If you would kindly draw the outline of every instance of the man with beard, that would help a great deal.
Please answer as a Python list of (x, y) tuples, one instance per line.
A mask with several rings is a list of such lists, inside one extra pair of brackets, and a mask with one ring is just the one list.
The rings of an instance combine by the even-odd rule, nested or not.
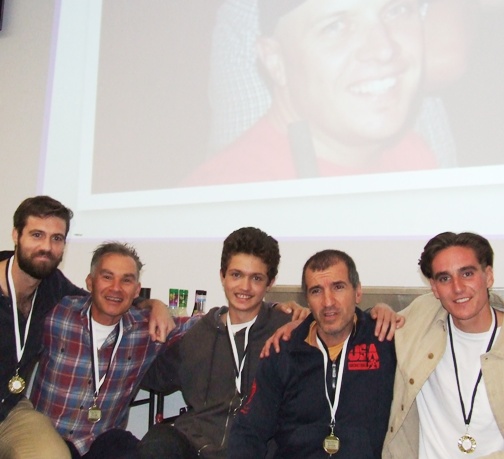
[[(32, 370), (38, 358), (41, 347), (43, 325), (46, 314), (66, 295), (84, 295), (89, 293), (71, 283), (57, 268), (62, 259), (73, 212), (59, 202), (47, 196), (36, 196), (23, 201), (15, 212), (12, 235), (15, 247), (14, 252), (0, 252), (0, 357), (0, 457), (31, 459), (61, 459), (70, 457), (68, 449), (53, 427), (49, 419), (34, 410), (32, 404), (25, 398), (24, 391)], [(157, 334), (152, 332), (150, 336), (164, 342), (167, 333), (174, 326), (172, 321), (164, 317), (156, 304), (156, 312), (151, 319), (150, 330), (156, 329)]]

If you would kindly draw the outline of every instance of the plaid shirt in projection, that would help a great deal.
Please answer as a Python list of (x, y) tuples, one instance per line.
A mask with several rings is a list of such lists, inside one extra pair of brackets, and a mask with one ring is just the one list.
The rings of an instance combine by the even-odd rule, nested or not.
[[(152, 342), (149, 336), (148, 325), (149, 311), (132, 308), (123, 315), (123, 336), (99, 393), (97, 404), (102, 412), (102, 419), (93, 425), (88, 419), (88, 410), (93, 404), (93, 390), (90, 337), (87, 313), (91, 303), (90, 295), (85, 297), (65, 297), (51, 312), (46, 318), (43, 342), (43, 349), (31, 397), (36, 409), (50, 417), (59, 433), (74, 444), (81, 454), (86, 453), (97, 436), (112, 428), (125, 428), (127, 424), (129, 404), (143, 376), (158, 353), (181, 338), (185, 332), (196, 322), (196, 318), (174, 318), (176, 327), (169, 335), (165, 343)], [(100, 378), (105, 373), (114, 347), (118, 326), (108, 337), (99, 351)]]

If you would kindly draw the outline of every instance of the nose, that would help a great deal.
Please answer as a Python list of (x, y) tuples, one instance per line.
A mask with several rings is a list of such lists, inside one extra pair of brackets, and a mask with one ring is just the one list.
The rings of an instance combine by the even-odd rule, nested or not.
[(115, 291), (119, 291), (121, 288), (121, 279), (117, 278), (113, 278), (113, 279), (110, 285), (110, 288)]
[(330, 290), (326, 290), (324, 293), (323, 302), (324, 300), (324, 307), (326, 307), (333, 306), (334, 302), (334, 298)]
[(463, 289), (463, 284), (462, 280), (455, 276), (452, 283), (453, 289), (456, 292), (461, 292)]
[(243, 276), (240, 283), (240, 288), (241, 288), (248, 291), (250, 289), (251, 283), (251, 279), (247, 276)]
[(377, 22), (369, 26), (368, 32), (364, 38), (358, 52), (358, 57), (361, 61), (368, 62), (376, 61), (374, 62), (385, 63), (390, 62), (394, 58), (398, 51), (399, 46), (386, 26), (378, 20)]
[(52, 242), (50, 237), (41, 237), (39, 241), (40, 248), (46, 252), (50, 252), (52, 248)]

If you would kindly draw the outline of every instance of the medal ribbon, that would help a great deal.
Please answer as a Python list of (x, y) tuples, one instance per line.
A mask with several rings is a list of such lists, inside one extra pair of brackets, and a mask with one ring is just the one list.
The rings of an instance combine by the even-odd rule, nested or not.
[(28, 316), (24, 335), (23, 344), (21, 344), (21, 336), (19, 325), (19, 320), (17, 304), (17, 300), (12, 273), (12, 262), (14, 257), (12, 257), (8, 260), (7, 267), (7, 281), (9, 293), (11, 299), (13, 311), (14, 327), (16, 347), (17, 364), (18, 366), (22, 358), (26, 344), (36, 297), (38, 288), (34, 292), (32, 300), (32, 305)]
[[(463, 416), (466, 427), (468, 430), (471, 419), (474, 406), (475, 398), (477, 391), (478, 386), (482, 377), (482, 370), (480, 369), (476, 383), (472, 394), (470, 410), (467, 416), (466, 414), (465, 407), (462, 396), (455, 353), (453, 342), (453, 338), (451, 324), (452, 319), (451, 314), (448, 318), (448, 326), (451, 349), (454, 366), (457, 385), (458, 392)], [(486, 351), (487, 353), (491, 349), (496, 334), (497, 326), (497, 314), (494, 308), (493, 310), (492, 323), (493, 327), (493, 331), (488, 345)]]
[(91, 306), (88, 310), (88, 315), (91, 345), (92, 349), (91, 356), (92, 369), (94, 389), (94, 399), (96, 400), (99, 394), (99, 391), (105, 380), (109, 370), (112, 362), (115, 356), (121, 340), (123, 335), (123, 321), (121, 317), (119, 324), (119, 331), (116, 335), (114, 347), (113, 351), (108, 363), (107, 368), (102, 378), (99, 378), (99, 367), (98, 350), (94, 343), (92, 328)]
[(331, 418), (331, 430), (335, 424), (335, 417), (339, 401), (342, 383), (343, 370), (345, 365), (347, 347), (350, 336), (350, 333), (347, 337), (344, 343), (340, 356), (340, 363), (339, 367), (334, 398), (334, 403), (331, 403), (328, 390), (327, 383), (327, 371), (329, 358), (328, 353), (325, 348), (317, 333), (316, 339), (317, 345), (323, 356), (324, 362), (324, 374), (325, 390), (326, 398), (328, 402), (330, 408)]
[(245, 361), (247, 356), (248, 350), (248, 345), (249, 335), (250, 329), (255, 322), (246, 327), (245, 333), (244, 350), (244, 354), (241, 363), (238, 355), (236, 343), (232, 331), (229, 310), (226, 318), (226, 322), (229, 339), (233, 354), (235, 367), (235, 382), (238, 394), (242, 395), (241, 394), (241, 379)]

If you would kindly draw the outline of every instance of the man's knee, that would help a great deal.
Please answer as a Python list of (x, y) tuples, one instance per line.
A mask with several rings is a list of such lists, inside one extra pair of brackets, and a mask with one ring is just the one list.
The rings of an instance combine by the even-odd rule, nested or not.
[(7, 418), (2, 423), (0, 446), (0, 459), (70, 459), (70, 453), (68, 448), (63, 440), (53, 426), (49, 418), (34, 410), (32, 404), (27, 400), (22, 400), (18, 404), (9, 414)]

